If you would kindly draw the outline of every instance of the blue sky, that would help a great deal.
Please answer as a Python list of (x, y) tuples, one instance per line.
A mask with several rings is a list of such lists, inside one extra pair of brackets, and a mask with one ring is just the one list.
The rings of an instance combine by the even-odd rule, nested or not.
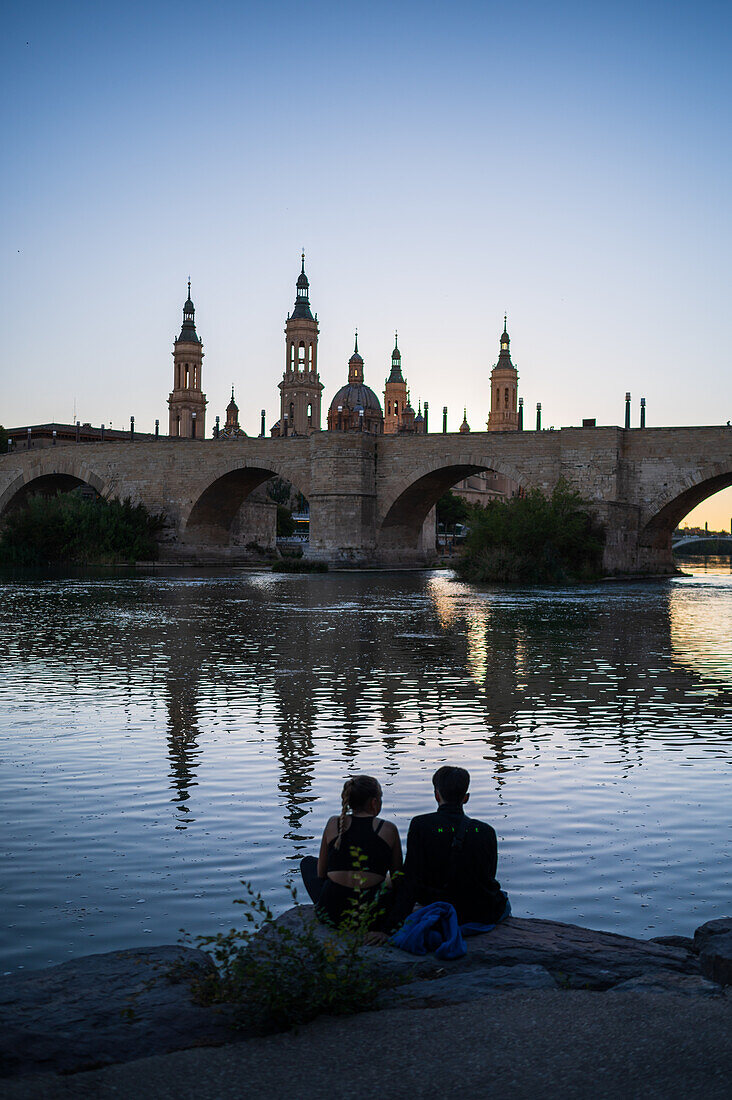
[[(648, 400), (648, 424), (720, 423), (732, 417), (730, 366), (731, 5), (727, 4), (409, 3), (7, 4), (1, 53), (4, 170), (1, 183), (3, 341), (0, 421), (10, 425), (72, 418), (123, 425), (132, 413), (141, 431), (166, 418), (173, 349), (189, 272), (206, 355), (203, 374), (211, 425), (235, 384), (244, 429), (257, 433), (261, 407), (273, 423), (284, 356), (283, 323), (293, 303), (300, 248), (305, 246), (312, 302), (321, 322), (320, 369), (327, 401), (343, 382), (356, 325), (368, 383), (382, 391), (396, 327), (413, 398), (428, 399), (435, 414), (447, 403), (451, 430), (458, 427), (465, 404), (472, 428), (483, 427), (489, 408), (489, 380), (505, 309), (529, 419), (541, 400), (545, 426), (622, 420), (624, 391)], [(732, 490), (701, 508), (710, 525), (730, 525)]]

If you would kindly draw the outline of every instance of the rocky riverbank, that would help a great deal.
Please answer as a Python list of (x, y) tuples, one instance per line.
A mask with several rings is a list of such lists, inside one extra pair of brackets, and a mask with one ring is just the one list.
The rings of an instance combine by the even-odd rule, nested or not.
[[(241, 1042), (247, 1035), (230, 1027), (225, 1011), (192, 1003), (190, 980), (213, 969), (211, 959), (201, 952), (173, 945), (88, 956), (40, 971), (11, 975), (0, 980), (0, 1075), (7, 1077), (47, 1072), (67, 1074), (192, 1048)], [(690, 937), (663, 937), (646, 941), (557, 922), (512, 917), (493, 931), (467, 940), (467, 953), (461, 960), (440, 963), (431, 956), (413, 957), (388, 946), (363, 948), (364, 955), (377, 969), (399, 974), (406, 983), (382, 996), (379, 1008), (432, 1008), (493, 998), (498, 990), (531, 991), (593, 991), (607, 995), (633, 992), (673, 997), (732, 1000), (728, 986), (732, 986), (732, 917), (708, 922)], [(313, 915), (309, 906), (285, 912), (277, 923), (291, 927)]]

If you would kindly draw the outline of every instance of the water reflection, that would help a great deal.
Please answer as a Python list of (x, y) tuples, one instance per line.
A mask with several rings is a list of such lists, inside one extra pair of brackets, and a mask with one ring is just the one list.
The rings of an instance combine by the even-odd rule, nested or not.
[[(576, 898), (605, 925), (628, 931), (647, 926), (639, 909), (678, 890), (679, 875), (693, 880), (702, 851), (705, 897), (723, 891), (726, 818), (722, 762), (732, 759), (732, 579), (716, 575), (644, 585), (607, 585), (557, 591), (481, 589), (461, 584), (447, 574), (356, 574), (292, 577), (242, 573), (161, 575), (6, 584), (1, 616), (0, 747), (7, 794), (2, 821), (13, 860), (28, 868), (38, 884), (21, 905), (40, 912), (55, 903), (49, 863), (73, 844), (90, 874), (110, 892), (101, 908), (124, 928), (125, 912), (112, 894), (121, 875), (152, 875), (153, 882), (132, 889), (167, 913), (175, 889), (188, 890), (186, 904), (195, 910), (244, 874), (279, 898), (285, 868), (311, 847), (326, 815), (336, 811), (343, 777), (354, 769), (381, 775), (400, 825), (430, 804), (429, 775), (443, 760), (462, 760), (474, 774), (476, 811), (505, 822), (502, 837), (516, 899), (567, 920), (566, 897)], [(696, 841), (682, 859), (665, 818), (671, 808)], [(0, 888), (17, 889), (17, 880), (0, 875)], [(59, 806), (65, 832), (47, 810)]]

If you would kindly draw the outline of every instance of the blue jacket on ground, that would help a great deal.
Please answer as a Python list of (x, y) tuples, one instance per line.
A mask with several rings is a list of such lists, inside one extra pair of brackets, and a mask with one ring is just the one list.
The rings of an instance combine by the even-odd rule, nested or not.
[[(456, 959), (466, 955), (466, 950), (463, 935), (473, 935), (491, 931), (496, 924), (482, 924), (475, 922), (459, 926), (455, 908), (449, 902), (439, 901), (422, 907), (411, 914), (402, 926), (390, 939), (391, 944), (403, 950), (416, 955), (423, 955), (434, 950), (437, 959)], [(510, 912), (510, 906), (507, 899), (505, 916)]]

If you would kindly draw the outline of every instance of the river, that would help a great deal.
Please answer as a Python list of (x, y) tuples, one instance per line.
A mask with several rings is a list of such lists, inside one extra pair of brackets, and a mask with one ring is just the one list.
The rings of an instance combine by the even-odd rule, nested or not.
[(730, 765), (732, 761), (732, 575), (728, 558), (684, 565), (694, 574), (661, 581), (613, 583), (562, 589), (515, 589), (467, 586), (445, 571), (277, 575), (264, 571), (99, 573), (73, 577), (7, 577), (0, 585), (0, 828), (0, 973), (59, 962), (82, 953), (176, 941), (181, 927), (196, 935), (229, 928), (242, 914), (232, 903), (246, 878), (279, 911), (287, 905), (301, 855), (315, 851), (324, 821), (338, 810), (343, 777), (356, 771), (376, 774), (384, 786), (384, 815), (395, 819), (404, 838), (411, 815), (432, 809), (431, 773), (443, 762), (462, 763), (472, 772), (470, 812), (493, 823), (499, 837), (499, 875), (517, 914), (566, 920), (634, 935), (688, 934), (703, 921), (729, 913), (732, 872)]

